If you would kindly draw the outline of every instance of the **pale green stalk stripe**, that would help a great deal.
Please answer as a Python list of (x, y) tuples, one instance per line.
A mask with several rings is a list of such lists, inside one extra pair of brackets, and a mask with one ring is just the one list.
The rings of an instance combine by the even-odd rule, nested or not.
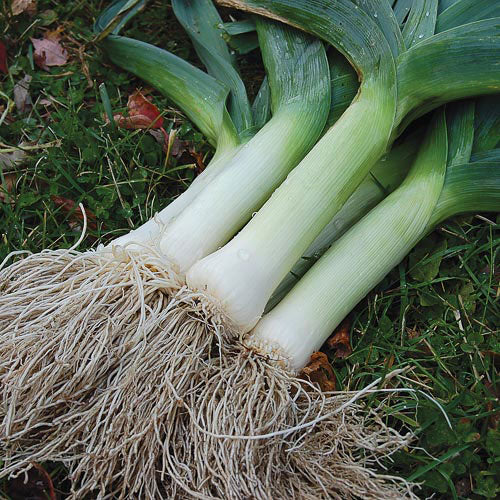
[(257, 211), (273, 191), (313, 145), (321, 132), (328, 113), (330, 98), (329, 75), (326, 55), (322, 43), (303, 33), (275, 22), (259, 19), (257, 25), (261, 48), (271, 90), (273, 117), (235, 156), (231, 165), (225, 169), (167, 229), (161, 243), (162, 252), (183, 272), (199, 259), (212, 252), (225, 243), (250, 219), (252, 212)]
[(352, 308), (402, 259), (424, 234), (442, 189), (446, 170), (447, 148), (447, 138), (445, 117), (442, 111), (437, 113), (410, 172), (401, 186), (384, 200), (332, 246), (279, 304), (259, 322), (248, 341), (252, 345), (276, 347), (289, 360), (291, 369), (300, 370)]

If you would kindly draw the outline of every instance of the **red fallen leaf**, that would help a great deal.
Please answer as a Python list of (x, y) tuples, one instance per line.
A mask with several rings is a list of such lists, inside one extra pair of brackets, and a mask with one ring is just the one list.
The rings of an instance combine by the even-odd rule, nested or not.
[(148, 100), (146, 98), (141, 91), (138, 90), (129, 97), (127, 105), (129, 112), (129, 116), (127, 117), (120, 113), (113, 116), (114, 120), (119, 127), (130, 129), (141, 129), (152, 128), (161, 129), (163, 125), (163, 119), (158, 108)]
[(150, 119), (152, 129), (153, 128), (161, 128), (163, 125), (163, 119), (158, 108), (153, 104), (143, 95), (141, 91), (138, 90), (128, 98), (129, 116), (144, 116)]
[(66, 64), (68, 60), (68, 53), (61, 45), (58, 39), (50, 39), (46, 38), (40, 39), (31, 38), (35, 50), (34, 53), (34, 59), (36, 64), (42, 69), (49, 71), (49, 67), (54, 66), (62, 66)]
[(6, 492), (9, 497), (14, 499), (39, 500), (46, 500), (47, 498), (51, 500), (56, 500), (56, 495), (51, 477), (45, 469), (37, 463), (33, 463), (33, 468), (27, 472), (27, 481), (25, 484), (25, 476), (23, 475), (11, 480), (6, 483)]
[(2, 41), (0, 41), (0, 71), (6, 74), (8, 73), (7, 58), (7, 52), (6, 47)]
[(327, 344), (330, 349), (335, 350), (335, 357), (342, 359), (348, 356), (352, 353), (352, 348), (350, 344), (349, 332), (350, 330), (350, 321), (346, 318), (339, 326), (332, 336), (327, 340)]
[(35, 14), (37, 9), (37, 0), (13, 0), (11, 6), (11, 11), (14, 16), (18, 15), (24, 12), (31, 16)]
[(113, 117), (117, 125), (122, 128), (131, 129), (146, 129), (151, 127), (156, 128), (160, 128), (153, 124), (151, 120), (148, 116), (142, 115), (129, 116), (127, 117), (120, 114), (115, 114)]
[(301, 372), (301, 377), (319, 385), (322, 391), (327, 392), (335, 391), (336, 385), (336, 377), (325, 353), (321, 352), (316, 352), (311, 355), (309, 363), (305, 366)]
[[(51, 198), (55, 205), (59, 207), (64, 211), (71, 214), (70, 218), (74, 221), (83, 221), (84, 217), (82, 212), (80, 208), (75, 201), (59, 196), (55, 195), (51, 195)], [(90, 210), (86, 209), (85, 212), (87, 219), (87, 224), (90, 229), (97, 229), (96, 216)]]

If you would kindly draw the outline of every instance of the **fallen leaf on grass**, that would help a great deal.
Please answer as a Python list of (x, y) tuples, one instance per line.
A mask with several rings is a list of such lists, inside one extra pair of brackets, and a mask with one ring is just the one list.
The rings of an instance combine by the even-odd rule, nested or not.
[(52, 480), (47, 471), (41, 466), (39, 464), (33, 463), (33, 467), (27, 473), (27, 482), (25, 482), (25, 475), (21, 475), (14, 479), (9, 480), (6, 484), (6, 492), (9, 497), (13, 499), (34, 500), (56, 500), (56, 496)]
[(201, 173), (205, 168), (205, 166), (203, 160), (203, 155), (201, 152), (197, 152), (192, 144), (190, 148), (189, 146), (189, 152), (192, 157), (195, 161), (198, 168), (198, 173)]
[(151, 128), (162, 129), (163, 123), (163, 118), (158, 108), (145, 97), (140, 90), (138, 90), (129, 97), (127, 105), (128, 106), (129, 114), (127, 117), (120, 113), (113, 116), (114, 120), (119, 127), (130, 129), (142, 129)]
[(322, 391), (327, 392), (335, 391), (336, 385), (336, 379), (332, 367), (329, 362), (326, 354), (322, 352), (316, 352), (311, 355), (309, 363), (304, 367), (301, 373), (302, 378), (304, 378), (314, 383), (318, 384)]
[[(82, 211), (76, 202), (70, 199), (55, 195), (52, 195), (51, 198), (55, 205), (61, 208), (66, 213), (70, 214), (70, 221), (75, 222), (83, 222), (84, 216)], [(86, 208), (85, 212), (87, 219), (87, 224), (90, 229), (97, 229), (96, 217), (94, 213), (87, 209)]]
[(350, 328), (350, 320), (344, 320), (339, 326), (332, 336), (327, 340), (327, 344), (329, 348), (335, 351), (334, 357), (336, 358), (342, 359), (348, 356), (352, 353), (352, 348), (350, 342), (349, 334)]
[(37, 0), (13, 0), (11, 6), (12, 15), (16, 16), (21, 14), (25, 12), (30, 16), (35, 14), (37, 10)]
[(17, 179), (17, 175), (14, 173), (4, 174), (4, 182), (0, 184), (0, 202), (4, 203), (9, 201), (12, 206), (14, 204), (14, 200), (9, 196), (14, 190)]
[(49, 67), (54, 66), (62, 66), (66, 64), (68, 60), (68, 53), (62, 46), (58, 38), (54, 38), (54, 36), (50, 34), (51, 38), (47, 38), (39, 39), (31, 38), (35, 50), (34, 53), (34, 59), (36, 64), (42, 69), (49, 71)]
[(8, 73), (7, 58), (7, 52), (5, 44), (1, 41), (0, 42), (0, 71), (6, 74)]
[(32, 102), (31, 98), (29, 94), (29, 88), (32, 77), (29, 75), (25, 75), (22, 79), (15, 84), (14, 89), (14, 100), (17, 110), (21, 113), (31, 110)]

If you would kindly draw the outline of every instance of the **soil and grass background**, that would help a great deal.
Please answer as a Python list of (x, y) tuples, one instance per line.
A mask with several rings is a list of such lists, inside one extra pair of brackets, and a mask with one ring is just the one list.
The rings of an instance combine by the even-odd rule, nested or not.
[[(212, 150), (205, 139), (165, 97), (110, 63), (93, 42), (92, 24), (108, 1), (2, 1), (0, 8), (0, 111), (0, 262), (12, 251), (71, 247), (82, 234), (82, 215), (77, 205), (83, 204), (90, 222), (81, 250), (104, 243), (140, 225), (185, 189), (209, 161)], [(499, 493), (500, 452), (498, 400), (498, 376), (499, 274), (495, 264), (499, 249), (498, 219), (495, 214), (472, 214), (447, 221), (425, 239), (351, 313), (326, 350), (335, 376), (330, 377), (337, 390), (359, 389), (391, 370), (406, 367), (406, 371), (389, 384), (415, 390), (393, 394), (385, 408), (386, 420), (395, 427), (408, 426), (416, 435), (414, 447), (394, 456), (392, 462), (383, 464), (390, 472), (423, 484), (418, 493), (422, 498), (470, 499), (495, 498)], [(189, 40), (175, 20), (168, 0), (155, 0), (125, 28), (124, 35), (158, 45), (200, 66)], [(63, 498), (69, 488), (61, 464), (37, 464), (27, 478), (0, 481), (0, 498)], [(111, 125), (107, 119), (98, 86), (104, 82), (114, 113), (127, 113), (127, 100), (138, 88), (160, 110), (166, 135), (155, 130), (132, 130)], [(255, 95), (264, 74), (258, 52), (240, 58), (240, 68), (250, 96)], [(51, 38), (61, 47), (60, 65), (44, 66), (32, 41)], [(376, 395), (367, 404), (379, 405)], [(21, 11), (14, 16), (14, 2)], [(2, 64), (2, 52), (6, 53), (6, 64)]]

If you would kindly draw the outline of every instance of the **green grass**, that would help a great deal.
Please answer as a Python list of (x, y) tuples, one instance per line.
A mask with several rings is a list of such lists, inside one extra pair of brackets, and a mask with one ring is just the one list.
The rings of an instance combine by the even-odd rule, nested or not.
[[(413, 448), (398, 454), (388, 471), (422, 482), (421, 497), (448, 498), (493, 498), (499, 493), (498, 378), (498, 279), (497, 262), (499, 238), (495, 215), (480, 217), (473, 215), (449, 221), (428, 237), (350, 314), (353, 354), (345, 360), (332, 359), (339, 388), (358, 389), (394, 368), (407, 367), (407, 371), (387, 385), (415, 391), (393, 393), (386, 408), (386, 418), (392, 425), (409, 427), (419, 436)], [(128, 96), (143, 83), (110, 64), (92, 42), (91, 24), (106, 3), (97, 0), (68, 2), (38, 0), (38, 15), (9, 18), (5, 1), (0, 8), (0, 37), (8, 46), (10, 75), (0, 77), (0, 105), (8, 106), (7, 98), (13, 100), (14, 85), (26, 74), (33, 76), (29, 91), (34, 107), (24, 114), (13, 109), (0, 126), (0, 152), (7, 153), (23, 142), (27, 157), (15, 168), (2, 166), (0, 172), (3, 189), (0, 201), (0, 261), (11, 251), (69, 247), (79, 239), (82, 225), (52, 201), (54, 194), (82, 204), (96, 216), (96, 227), (89, 230), (81, 248), (95, 247), (98, 242), (106, 242), (140, 224), (184, 190), (200, 169), (190, 152), (167, 158), (161, 147), (148, 132), (119, 130), (105, 124), (104, 111), (99, 92), (99, 84), (105, 82), (114, 113), (125, 110)], [(164, 47), (199, 65), (187, 38), (174, 19), (168, 2), (157, 0), (126, 29), (127, 35)], [(68, 65), (45, 72), (34, 65), (30, 37), (42, 37), (44, 30), (63, 26), (63, 43), (71, 54)], [(166, 99), (151, 91), (152, 101), (164, 112), (167, 132), (175, 129), (179, 138), (207, 161), (212, 151), (205, 140)], [(253, 95), (263, 74), (257, 55), (242, 60), (243, 74)], [(54, 469), (57, 487), (64, 489), (60, 467)], [(436, 402), (442, 406), (451, 424), (451, 429)], [(373, 396), (369, 404), (378, 405), (380, 396)], [(82, 68), (88, 68), (92, 86)]]

